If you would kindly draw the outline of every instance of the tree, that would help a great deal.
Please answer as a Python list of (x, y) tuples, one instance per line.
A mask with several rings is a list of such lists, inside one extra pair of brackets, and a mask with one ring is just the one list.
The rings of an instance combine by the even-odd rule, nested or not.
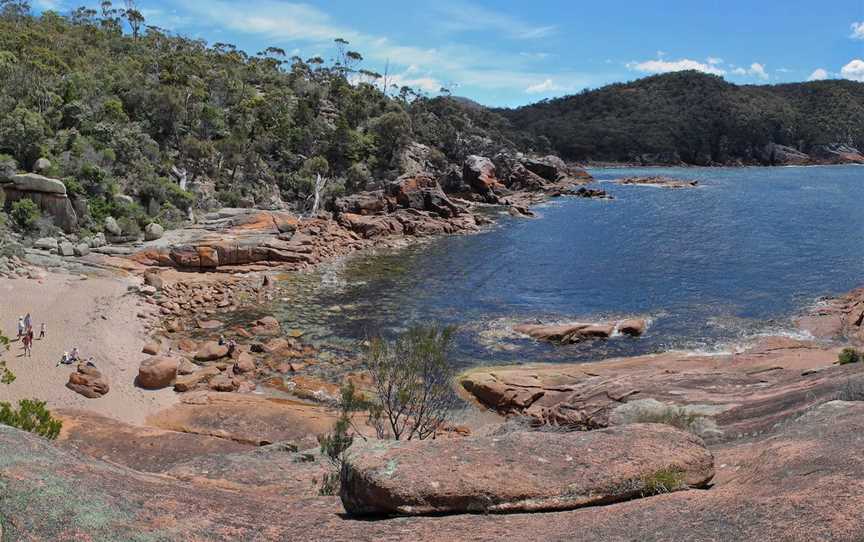
[(134, 0), (126, 0), (126, 7), (124, 14), (131, 29), (133, 38), (137, 39), (139, 36), (141, 27), (144, 23), (145, 19), (143, 15), (136, 7)]
[(372, 340), (366, 356), (367, 365), (371, 375), (376, 401), (369, 406), (370, 422), (379, 437), (406, 440), (433, 438), (443, 427), (460, 402), (452, 388), (455, 375), (455, 370), (448, 359), (454, 332), (453, 327), (413, 327), (391, 342), (380, 337)]

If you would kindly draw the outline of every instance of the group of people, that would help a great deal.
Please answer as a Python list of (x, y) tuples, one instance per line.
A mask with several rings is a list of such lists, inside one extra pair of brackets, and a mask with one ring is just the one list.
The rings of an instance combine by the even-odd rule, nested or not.
[[(31, 315), (28, 313), (24, 316), (19, 317), (18, 322), (18, 339), (21, 340), (24, 348), (24, 355), (27, 357), (32, 357), (32, 350), (34, 338), (34, 330)], [(41, 325), (39, 339), (43, 339), (46, 337), (47, 327), (44, 321)]]

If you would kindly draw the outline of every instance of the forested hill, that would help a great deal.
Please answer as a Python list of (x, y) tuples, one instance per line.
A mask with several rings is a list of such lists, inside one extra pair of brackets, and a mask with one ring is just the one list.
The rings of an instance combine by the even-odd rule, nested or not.
[(715, 76), (691, 71), (654, 76), (624, 84), (614, 84), (599, 89), (510, 110), (497, 110), (516, 125), (547, 141), (564, 159), (625, 162), (706, 164), (743, 162), (761, 164), (814, 161), (841, 161), (856, 156), (852, 149), (864, 149), (864, 84), (845, 80), (831, 80), (781, 85), (737, 86)]
[[(208, 44), (150, 26), (137, 9), (117, 9), (105, 1), (100, 11), (82, 8), (65, 15), (49, 12), (34, 16), (25, 0), (0, 0), (0, 177), (19, 171), (35, 171), (64, 181), (71, 196), (88, 202), (95, 228), (106, 215), (130, 217), (143, 224), (155, 217), (166, 223), (185, 218), (188, 207), (252, 205), (270, 208), (286, 205), (302, 209), (319, 174), (328, 179), (328, 196), (371, 188), (397, 176), (404, 169), (405, 151), (424, 143), (421, 168), (434, 169), (460, 163), (469, 153), (491, 155), (503, 148), (513, 148), (506, 119), (474, 104), (445, 97), (429, 98), (408, 87), (396, 88), (386, 75), (367, 70), (362, 55), (336, 36), (328, 59), (289, 57), (275, 46), (251, 55), (229, 44)], [(194, 194), (179, 189), (179, 177), (195, 187)]]

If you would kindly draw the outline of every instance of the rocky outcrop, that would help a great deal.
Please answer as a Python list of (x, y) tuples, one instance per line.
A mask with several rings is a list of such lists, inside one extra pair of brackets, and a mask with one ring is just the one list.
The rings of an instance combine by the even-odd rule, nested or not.
[(359, 443), (349, 451), (349, 459), (343, 464), (341, 498), (347, 512), (353, 515), (525, 512), (564, 510), (628, 500), (654, 494), (659, 479), (668, 480), (664, 492), (705, 486), (714, 475), (713, 458), (699, 438), (668, 426), (639, 424), (588, 432), (515, 432), (501, 436), (425, 441)]
[(697, 187), (699, 183), (695, 180), (684, 180), (660, 176), (642, 176), (638, 177), (630, 177), (617, 180), (616, 183), (624, 185), (653, 186), (674, 189), (690, 188)]
[(30, 199), (36, 203), (42, 213), (53, 217), (55, 225), (67, 232), (77, 231), (78, 225), (78, 217), (62, 181), (33, 173), (12, 175), (7, 181), (0, 180), (0, 187), (5, 193), (7, 206), (21, 199)]
[(844, 339), (857, 344), (864, 344), (864, 288), (858, 288), (846, 294), (836, 297), (824, 299), (811, 308), (808, 312), (797, 319), (797, 324), (800, 329), (818, 338), (827, 339)]
[(526, 416), (541, 423), (589, 428), (604, 427), (612, 423), (613, 412), (622, 405), (651, 398), (665, 405), (665, 411), (657, 415), (646, 408), (642, 418), (626, 418), (630, 422), (666, 420), (690, 426), (709, 441), (722, 441), (763, 431), (841, 393), (852, 379), (864, 376), (864, 365), (833, 366), (840, 349), (784, 338), (768, 338), (742, 352), (728, 355), (694, 356), (683, 353), (672, 353), (608, 360), (588, 364), (566, 365), (542, 365), (473, 370), (462, 376), (461, 385), (479, 402), (501, 413)]
[(421, 171), (420, 173), (403, 175), (389, 185), (388, 190), (389, 194), (401, 208), (426, 211), (435, 213), (444, 218), (451, 218), (466, 211), (454, 204), (446, 195), (433, 175)]
[(864, 155), (860, 150), (849, 145), (841, 144), (829, 144), (817, 146), (810, 150), (810, 155), (817, 161), (822, 163), (837, 164), (864, 164)]
[(98, 369), (81, 362), (77, 367), (76, 372), (70, 374), (69, 380), (66, 386), (69, 389), (88, 398), (95, 399), (106, 395), (110, 389), (107, 381)]
[(504, 188), (503, 183), (497, 178), (495, 165), (488, 158), (472, 155), (466, 158), (463, 167), (463, 181), (487, 203), (495, 204), (499, 203), (499, 197), (494, 191)]
[(515, 332), (524, 334), (536, 339), (564, 344), (573, 344), (592, 339), (605, 339), (610, 337), (617, 331), (623, 334), (633, 336), (639, 336), (643, 334), (647, 326), (647, 322), (642, 319), (632, 319), (616, 322), (590, 323), (540, 324), (524, 324), (518, 325), (513, 328)]
[(144, 231), (145, 241), (151, 241), (160, 239), (164, 234), (164, 228), (160, 224), (156, 223), (151, 223), (146, 226)]
[(394, 210), (395, 206), (395, 202), (387, 198), (382, 190), (354, 194), (337, 199), (334, 203), (334, 209), (337, 214), (346, 213), (364, 215), (372, 215), (385, 213)]
[(772, 165), (800, 165), (807, 164), (811, 162), (810, 156), (794, 148), (773, 143), (767, 143), (762, 152), (763, 161)]

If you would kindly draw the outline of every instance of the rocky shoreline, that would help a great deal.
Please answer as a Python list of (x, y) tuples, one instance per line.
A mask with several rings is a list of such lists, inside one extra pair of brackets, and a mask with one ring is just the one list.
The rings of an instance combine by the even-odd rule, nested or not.
[[(767, 337), (739, 353), (701, 356), (676, 352), (586, 363), (475, 368), (460, 376), (459, 389), (487, 418), (448, 428), (447, 438), (417, 442), (358, 441), (346, 465), (341, 496), (318, 496), (318, 484), (329, 468), (315, 439), (336, 421), (338, 382), (346, 378), (363, 390), (369, 379), (357, 359), (324, 360), (299, 329), (286, 329), (273, 317), (244, 318), (244, 309), (281, 297), (276, 273), (301, 271), (363, 249), (400, 245), (433, 235), (475, 232), (489, 221), (481, 212), (489, 206), (521, 216), (530, 215), (530, 204), (584, 187), (585, 177), (556, 177), (534, 190), (511, 190), (496, 184), (486, 161), (473, 160), (466, 176), (473, 189), (457, 195), (422, 175), (405, 176), (386, 190), (339, 200), (332, 215), (301, 218), (277, 211), (226, 210), (204, 218), (196, 227), (166, 234), (124, 254), (89, 254), (78, 258), (83, 263), (133, 274), (140, 306), (136, 317), (150, 331), (132, 378), (143, 393), (174, 393), (174, 404), (148, 416), (144, 426), (128, 424), (78, 408), (56, 410), (65, 425), (57, 447), (17, 430), (1, 427), (0, 495), (3, 536), (59, 539), (85, 536), (115, 539), (131, 529), (157, 540), (269, 540), (488, 539), (528, 531), (539, 539), (675, 539), (750, 538), (769, 529), (783, 539), (847, 539), (864, 525), (854, 506), (827, 506), (839, 481), (856, 489), (864, 477), (864, 462), (854, 459), (864, 396), (864, 363), (836, 364), (842, 347), (863, 340), (864, 289), (819, 304), (798, 323), (814, 340)], [(635, 319), (610, 322), (520, 325), (513, 329), (535, 339), (563, 343), (604, 340), (618, 333), (636, 336), (646, 332), (647, 322)], [(81, 393), (112, 394), (115, 384), (83, 368), (69, 376)], [(532, 169), (512, 169), (530, 182)], [(98, 522), (86, 514), (95, 505), (101, 513)], [(78, 499), (56, 499), (73, 488)]]

